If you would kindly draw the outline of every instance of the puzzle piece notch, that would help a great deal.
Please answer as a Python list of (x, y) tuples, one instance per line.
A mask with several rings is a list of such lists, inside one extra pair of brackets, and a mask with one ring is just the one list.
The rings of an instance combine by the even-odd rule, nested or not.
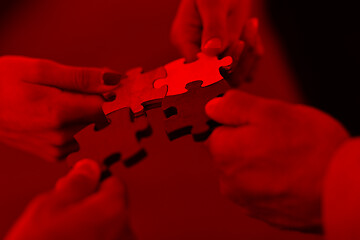
[(132, 110), (136, 117), (137, 116), (141, 115), (144, 110), (143, 103), (149, 108), (157, 107), (161, 105), (161, 101), (165, 96), (167, 92), (167, 85), (160, 88), (154, 88), (154, 81), (162, 78), (166, 78), (167, 74), (165, 68), (161, 67), (155, 69), (144, 73), (142, 68), (138, 67), (139, 68), (133, 68), (126, 72), (126, 77), (122, 79), (119, 87), (114, 90), (117, 96), (115, 100), (111, 102), (105, 102), (103, 105), (103, 110), (106, 115), (117, 110), (128, 107)]
[(216, 97), (223, 95), (230, 87), (224, 79), (211, 85), (204, 87), (202, 86), (203, 82), (199, 81), (191, 82), (186, 85), (187, 92), (179, 95), (171, 96), (167, 96), (164, 98), (162, 108), (166, 117), (165, 126), (166, 131), (170, 140), (173, 140), (188, 134), (192, 134), (194, 141), (205, 141), (215, 127), (219, 125), (208, 117), (205, 112), (205, 106), (207, 102)]
[(121, 160), (126, 167), (130, 167), (143, 159), (147, 155), (145, 150), (140, 143), (141, 139), (151, 136), (152, 132), (152, 129), (148, 122), (145, 114), (136, 118), (130, 108), (124, 108), (111, 113), (107, 116), (110, 121), (108, 125), (97, 130), (94, 124), (90, 125), (75, 135), (75, 139), (80, 143), (80, 149), (79, 151), (68, 156), (67, 162), (71, 165), (84, 158), (88, 158), (96, 160), (101, 165), (106, 168), (108, 168)]
[(203, 87), (210, 85), (219, 81), (223, 79), (219, 71), (220, 67), (229, 66), (232, 62), (232, 57), (228, 56), (220, 60), (216, 57), (212, 57), (208, 56), (203, 53), (198, 53), (198, 60), (194, 62), (190, 63), (185, 63), (185, 59), (183, 58), (176, 60), (165, 65), (164, 67), (167, 73), (167, 77), (161, 79), (155, 80), (154, 85), (155, 88), (159, 88), (165, 86), (169, 87), (166, 96), (171, 96), (181, 94), (187, 91), (186, 87), (187, 83), (196, 81), (200, 80), (203, 81)]

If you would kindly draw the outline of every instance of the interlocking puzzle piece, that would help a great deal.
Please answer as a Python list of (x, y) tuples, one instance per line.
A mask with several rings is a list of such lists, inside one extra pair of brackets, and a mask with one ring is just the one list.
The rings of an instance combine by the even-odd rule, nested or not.
[(140, 140), (145, 137), (148, 137), (153, 133), (145, 115), (135, 117), (130, 108), (123, 108), (108, 115), (109, 124), (98, 130), (94, 124), (87, 127), (78, 133), (75, 138), (80, 145), (80, 150), (77, 152), (70, 155), (67, 159), (68, 163), (72, 165), (76, 162), (84, 158), (88, 158), (96, 160), (101, 165), (108, 167), (121, 160), (127, 168), (142, 160), (146, 156), (146, 152), (140, 144)]
[(160, 107), (162, 99), (166, 95), (167, 89), (166, 85), (160, 88), (154, 88), (154, 81), (157, 79), (166, 78), (167, 74), (163, 67), (160, 67), (151, 71), (143, 73), (142, 68), (135, 68), (130, 70), (126, 72), (126, 78), (122, 79), (119, 87), (114, 90), (117, 96), (115, 100), (111, 102), (105, 102), (103, 105), (103, 110), (105, 114), (108, 114), (119, 109), (127, 107), (131, 108), (131, 109), (135, 115), (141, 115), (141, 112), (143, 109), (142, 103), (146, 103), (148, 107), (154, 106)]
[(165, 122), (165, 129), (170, 140), (173, 140), (188, 134), (192, 134), (194, 141), (203, 141), (210, 135), (212, 131), (218, 124), (215, 122), (209, 119), (205, 112), (205, 106), (207, 102), (216, 97), (223, 95), (230, 87), (224, 79), (211, 85), (202, 88), (203, 81), (199, 81), (191, 82), (186, 85), (187, 92), (179, 95), (170, 96), (166, 96), (163, 101), (162, 108), (167, 118)]
[(169, 87), (166, 96), (178, 95), (186, 92), (186, 84), (192, 82), (200, 80), (203, 82), (203, 87), (210, 85), (219, 81), (223, 79), (219, 71), (220, 67), (231, 65), (233, 59), (229, 56), (225, 57), (220, 60), (216, 57), (209, 57), (203, 53), (199, 53), (197, 61), (190, 63), (185, 63), (185, 59), (179, 59), (172, 62), (164, 66), (167, 73), (167, 77), (161, 79), (155, 80), (154, 85), (155, 88), (159, 88), (165, 86)]

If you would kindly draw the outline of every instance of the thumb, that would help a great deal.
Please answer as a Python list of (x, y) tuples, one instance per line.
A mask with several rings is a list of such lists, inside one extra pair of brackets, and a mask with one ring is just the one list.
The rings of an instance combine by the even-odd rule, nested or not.
[(105, 69), (82, 67), (76, 67), (63, 65), (49, 60), (38, 60), (35, 68), (37, 74), (32, 78), (32, 82), (45, 85), (59, 88), (65, 90), (80, 92), (85, 93), (101, 93), (106, 92), (112, 90), (115, 86), (119, 84), (122, 76), (120, 74), (109, 71), (105, 71)]
[[(210, 56), (216, 56), (220, 54), (227, 48), (228, 42), (227, 30), (226, 17), (226, 10), (223, 5), (219, 2), (218, 7), (216, 3), (211, 6), (199, 6), (199, 9), (202, 21), (203, 28), (202, 37), (202, 41), (201, 50), (206, 54)], [(198, 5), (205, 4), (204, 1), (200, 1)]]
[(257, 114), (258, 108), (261, 103), (261, 98), (246, 93), (238, 90), (230, 90), (222, 97), (216, 98), (208, 102), (205, 108), (207, 115), (212, 119), (222, 124), (233, 126), (237, 126), (241, 125), (246, 124), (255, 119), (255, 114)]
[(59, 180), (56, 184), (54, 192), (54, 197), (56, 198), (57, 202), (65, 205), (69, 204), (74, 203), (83, 199), (92, 194), (96, 191), (99, 184), (100, 174), (100, 167), (94, 160), (85, 159), (76, 163), (70, 172), (64, 177)]

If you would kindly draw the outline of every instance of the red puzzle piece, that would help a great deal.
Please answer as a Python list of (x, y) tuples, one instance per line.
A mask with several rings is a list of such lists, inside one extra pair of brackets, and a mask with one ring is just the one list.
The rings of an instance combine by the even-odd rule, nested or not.
[(113, 101), (104, 103), (103, 108), (104, 113), (108, 114), (119, 109), (127, 107), (131, 108), (131, 109), (136, 116), (142, 114), (143, 106), (141, 104), (145, 102), (148, 108), (153, 107), (151, 106), (160, 107), (162, 99), (165, 97), (167, 90), (167, 85), (160, 88), (154, 88), (153, 85), (155, 80), (163, 78), (166, 78), (167, 74), (163, 67), (160, 67), (151, 71), (143, 73), (142, 68), (135, 68), (130, 70), (126, 72), (127, 77), (121, 80), (121, 84), (115, 91), (117, 98)]
[(153, 133), (145, 115), (135, 117), (130, 108), (123, 108), (112, 113), (107, 116), (109, 120), (109, 124), (98, 131), (94, 125), (90, 125), (75, 135), (75, 139), (79, 142), (80, 146), (79, 152), (74, 153), (69, 156), (67, 160), (71, 165), (84, 158), (90, 158), (96, 160), (100, 164), (108, 167), (116, 162), (121, 160), (127, 168), (128, 167), (138, 162), (146, 156), (146, 150), (139, 144), (141, 138), (148, 137)]
[(189, 83), (186, 86), (187, 92), (183, 94), (171, 96), (166, 96), (163, 101), (162, 108), (167, 118), (165, 122), (165, 128), (170, 140), (172, 140), (191, 133), (195, 141), (203, 141), (210, 135), (217, 123), (209, 119), (205, 112), (205, 106), (208, 101), (225, 93), (230, 87), (224, 79), (211, 85), (202, 88), (202, 81), (197, 81)]
[(228, 56), (221, 59), (220, 60), (216, 57), (212, 57), (208, 56), (203, 53), (198, 53), (198, 59), (194, 62), (190, 63), (186, 63), (184, 58), (176, 60), (165, 65), (164, 67), (167, 73), (167, 77), (156, 80), (154, 83), (155, 88), (158, 88), (162, 86), (167, 86), (168, 90), (166, 96), (178, 95), (186, 92), (186, 84), (192, 82), (200, 80), (203, 81), (203, 87), (210, 85), (219, 81), (223, 79), (218, 68), (231, 65), (232, 61), (232, 57)]

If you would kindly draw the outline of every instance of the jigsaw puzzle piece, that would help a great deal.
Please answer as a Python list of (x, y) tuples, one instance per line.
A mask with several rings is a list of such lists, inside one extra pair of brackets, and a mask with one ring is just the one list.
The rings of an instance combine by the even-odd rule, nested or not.
[(115, 91), (117, 98), (111, 102), (107, 102), (103, 104), (103, 110), (106, 115), (117, 110), (128, 107), (132, 110), (135, 115), (141, 115), (143, 110), (142, 102), (146, 104), (148, 108), (156, 107), (160, 107), (162, 99), (165, 97), (167, 90), (167, 86), (163, 86), (159, 88), (154, 88), (154, 81), (157, 79), (166, 78), (167, 74), (165, 68), (160, 67), (151, 71), (143, 73), (142, 68), (135, 68), (130, 70), (126, 72), (126, 77), (122, 79), (119, 87)]
[(165, 86), (169, 87), (166, 96), (178, 95), (187, 92), (186, 86), (188, 83), (200, 80), (203, 81), (203, 87), (210, 85), (219, 81), (223, 79), (219, 71), (220, 67), (231, 65), (233, 59), (229, 56), (225, 57), (220, 60), (216, 57), (212, 57), (208, 56), (203, 53), (198, 53), (198, 60), (194, 62), (190, 63), (186, 63), (184, 58), (176, 60), (164, 66), (167, 73), (167, 77), (162, 79), (155, 80), (154, 85), (155, 88), (159, 88)]
[(143, 138), (148, 137), (153, 133), (145, 115), (140, 116), (135, 118), (134, 114), (130, 108), (123, 108), (108, 115), (109, 124), (98, 130), (94, 124), (89, 126), (78, 133), (75, 137), (81, 147), (79, 151), (68, 156), (67, 161), (71, 166), (76, 162), (84, 158), (88, 158), (96, 160), (101, 165), (107, 168), (119, 161), (122, 161), (125, 166), (129, 167), (135, 164), (141, 160), (146, 156), (146, 151), (140, 144), (140, 140)]
[(205, 112), (205, 106), (207, 102), (216, 97), (223, 95), (230, 87), (224, 79), (211, 85), (202, 88), (203, 82), (201, 81), (197, 81), (189, 83), (186, 86), (187, 92), (179, 95), (167, 96), (164, 98), (162, 108), (166, 116), (165, 127), (167, 133), (170, 141), (188, 134), (192, 134), (194, 141), (201, 141), (206, 140), (213, 130), (218, 124), (210, 119), (208, 117)]

